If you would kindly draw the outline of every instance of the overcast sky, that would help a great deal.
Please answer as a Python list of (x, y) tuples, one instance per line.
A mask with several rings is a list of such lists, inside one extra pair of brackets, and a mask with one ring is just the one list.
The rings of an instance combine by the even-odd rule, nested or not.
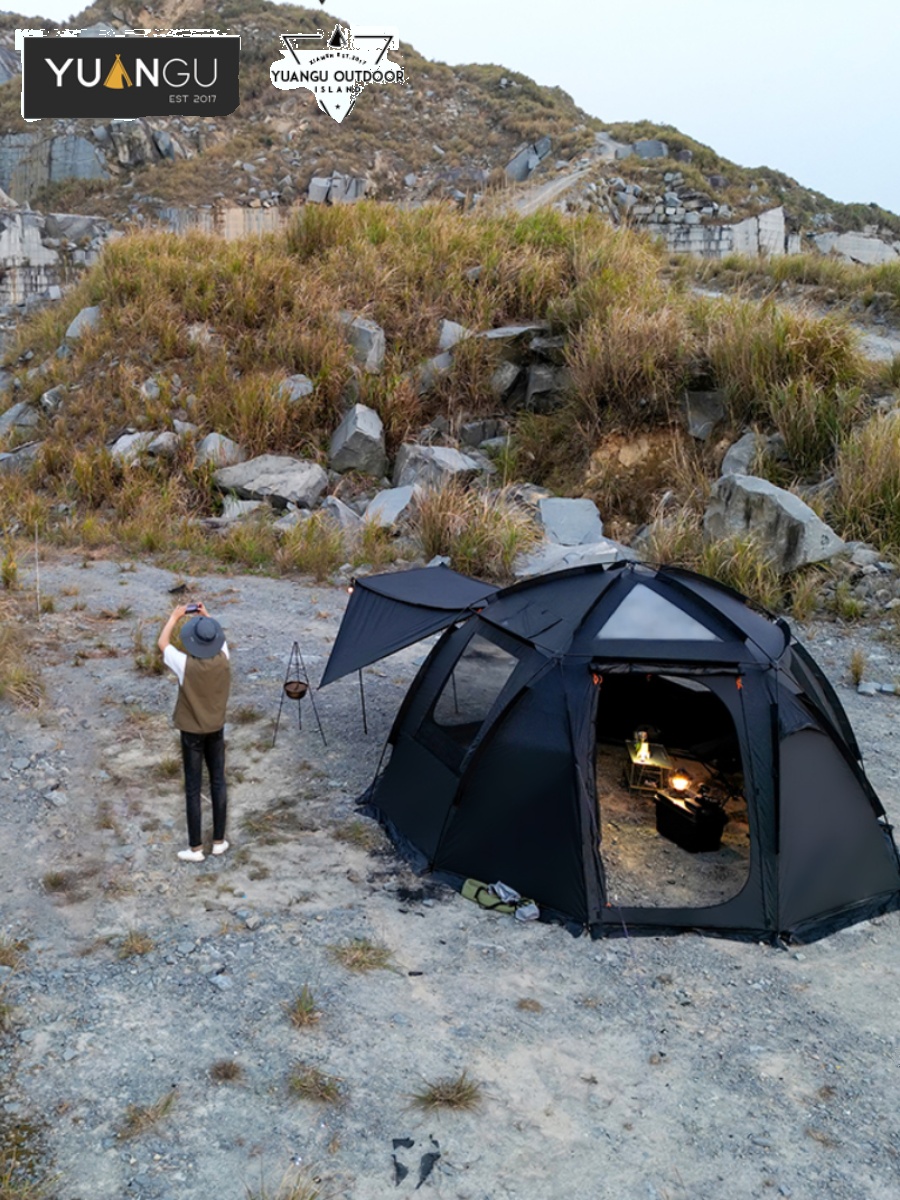
[[(562, 86), (586, 112), (607, 121), (646, 119), (671, 124), (743, 166), (770, 165), (840, 201), (873, 202), (900, 213), (900, 0), (755, 0), (747, 4), (724, 4), (719, 0), (574, 0), (558, 6), (539, 0), (327, 0), (322, 12), (352, 24), (390, 24), (425, 57), (449, 63), (492, 62), (529, 75), (541, 84)], [(72, 10), (71, 0), (21, 0), (16, 10), (67, 22)]]

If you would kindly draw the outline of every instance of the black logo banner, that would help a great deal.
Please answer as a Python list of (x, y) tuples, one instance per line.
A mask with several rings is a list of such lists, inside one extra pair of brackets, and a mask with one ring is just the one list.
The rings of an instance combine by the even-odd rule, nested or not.
[(25, 120), (66, 117), (121, 119), (166, 115), (223, 116), (234, 112), (240, 103), (239, 80), (240, 36), (189, 34), (182, 36), (138, 37), (74, 37), (54, 38), (27, 36), (22, 38), (22, 115)]

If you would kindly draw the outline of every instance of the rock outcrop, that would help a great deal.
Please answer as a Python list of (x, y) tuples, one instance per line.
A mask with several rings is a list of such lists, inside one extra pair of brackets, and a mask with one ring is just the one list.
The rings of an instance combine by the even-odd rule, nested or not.
[(764, 479), (743, 475), (729, 475), (721, 478), (714, 484), (704, 520), (704, 533), (711, 540), (752, 536), (758, 540), (767, 556), (780, 572), (787, 573), (803, 565), (829, 560), (844, 549), (844, 542), (798, 497)]

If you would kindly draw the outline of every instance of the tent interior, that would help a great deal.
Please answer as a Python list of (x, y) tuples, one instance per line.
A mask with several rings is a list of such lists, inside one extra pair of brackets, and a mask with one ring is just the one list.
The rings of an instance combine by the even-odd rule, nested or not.
[(629, 673), (604, 675), (600, 692), (596, 728), (595, 774), (601, 854), (610, 902), (630, 907), (706, 907), (726, 902), (741, 890), (749, 874), (750, 834), (740, 750), (733, 722), (723, 703), (703, 683), (686, 675)]

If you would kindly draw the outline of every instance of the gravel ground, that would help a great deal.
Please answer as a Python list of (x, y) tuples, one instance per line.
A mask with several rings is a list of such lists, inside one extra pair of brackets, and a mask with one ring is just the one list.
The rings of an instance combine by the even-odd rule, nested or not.
[[(453, 1200), (719, 1200), (723, 1197), (793, 1196), (800, 1200), (893, 1200), (900, 1192), (900, 1091), (895, 1013), (900, 971), (896, 914), (792, 950), (692, 936), (596, 942), (491, 914), (410, 874), (367, 820), (353, 826), (353, 800), (371, 779), (391, 720), (423, 651), (417, 646), (366, 672), (369, 736), (363, 736), (356, 681), (340, 681), (317, 697), (329, 745), (323, 747), (307, 704), (301, 733), (287, 711), (275, 750), (269, 747), (287, 656), (296, 637), (316, 682), (347, 599), (342, 589), (223, 574), (191, 581), (191, 592), (224, 622), (234, 654), (233, 714), (245, 707), (245, 723), (228, 726), (231, 853), (195, 866), (175, 859), (185, 837), (176, 739), (169, 724), (175, 682), (134, 668), (134, 635), (140, 621), (151, 646), (172, 602), (173, 573), (158, 568), (61, 554), (41, 568), (41, 594), (54, 596), (56, 611), (41, 618), (37, 644), (49, 701), (36, 716), (0, 707), (0, 933), (28, 944), (16, 970), (0, 967), (0, 985), (14, 1009), (11, 1033), (0, 1042), (0, 1132), (49, 1165), (56, 1200), (238, 1200), (312, 1172), (326, 1197), (379, 1200), (420, 1190)], [(897, 696), (858, 696), (846, 681), (850, 653), (867, 649), (873, 679), (900, 676), (900, 656), (864, 629), (822, 624), (805, 635), (847, 705), (877, 791), (897, 821)], [(410, 1099), (425, 1083), (464, 1071), (482, 1087), (476, 1112), (421, 1112)], [(358, 937), (381, 943), (391, 951), (391, 967), (358, 975), (334, 961), (331, 949)], [(319, 1104), (292, 1095), (287, 1080), (298, 1062), (340, 1079), (340, 1102)], [(308, 983), (322, 1016), (310, 1029), (295, 1029), (284, 1010)], [(136, 1136), (122, 1136), (129, 1105), (169, 1107)], [(240, 1065), (239, 1078), (217, 1083), (210, 1069), (223, 1059)]]

